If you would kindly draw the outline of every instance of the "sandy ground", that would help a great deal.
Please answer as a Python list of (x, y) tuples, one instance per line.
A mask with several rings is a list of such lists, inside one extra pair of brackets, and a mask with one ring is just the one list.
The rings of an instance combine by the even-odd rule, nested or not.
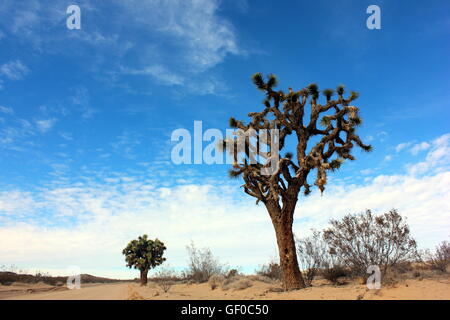
[(14, 284), (10, 286), (0, 286), (0, 299), (9, 300), (126, 300), (132, 293), (129, 288), (131, 285), (124, 283), (119, 283), (117, 284), (89, 284), (82, 286), (82, 288), (78, 290), (70, 290), (65, 287), (54, 287), (43, 284), (30, 285), (28, 284)]
[(425, 279), (421, 280), (415, 279), (406, 280), (393, 286), (384, 287), (379, 290), (368, 290), (364, 285), (354, 284), (355, 283), (336, 286), (320, 281), (314, 283), (314, 287), (290, 292), (276, 292), (279, 285), (255, 281), (251, 287), (241, 290), (223, 290), (219, 288), (213, 290), (206, 284), (177, 284), (172, 286), (168, 292), (164, 292), (156, 283), (150, 283), (146, 288), (134, 283), (107, 284), (87, 285), (78, 290), (69, 290), (65, 288), (57, 288), (40, 284), (24, 287), (24, 285), (0, 286), (0, 298), (4, 299), (35, 300), (104, 300), (149, 299), (153, 300), (164, 299), (179, 300), (200, 299), (215, 299), (222, 300), (231, 299), (246, 300), (279, 299), (300, 300), (319, 299), (332, 300), (339, 299), (348, 300), (385, 299), (389, 300), (398, 299), (439, 299), (450, 300), (450, 277), (441, 277), (443, 278)]

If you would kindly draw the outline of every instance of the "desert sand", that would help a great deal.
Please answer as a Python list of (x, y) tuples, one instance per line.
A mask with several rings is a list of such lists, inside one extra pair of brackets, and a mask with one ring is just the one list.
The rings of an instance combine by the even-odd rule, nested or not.
[(167, 293), (155, 283), (150, 282), (145, 288), (136, 283), (98, 284), (91, 284), (83, 286), (78, 290), (69, 290), (64, 287), (52, 287), (44, 284), (28, 285), (22, 285), (14, 284), (10, 286), (0, 286), (0, 299), (31, 300), (138, 300), (142, 299), (155, 300), (209, 300), (225, 300), (229, 299), (246, 300), (282, 299), (291, 300), (384, 300), (435, 299), (450, 300), (450, 276), (430, 279), (409, 279), (393, 285), (383, 287), (379, 290), (368, 290), (365, 285), (350, 283), (337, 286), (319, 280), (315, 282), (313, 287), (291, 292), (279, 292), (279, 285), (275, 283), (267, 283), (259, 281), (252, 281), (252, 286), (242, 290), (224, 290), (220, 288), (212, 290), (208, 284), (174, 284)]

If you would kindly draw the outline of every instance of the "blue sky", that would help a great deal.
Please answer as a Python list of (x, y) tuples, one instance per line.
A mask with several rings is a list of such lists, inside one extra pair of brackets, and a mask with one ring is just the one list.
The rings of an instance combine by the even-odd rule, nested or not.
[[(422, 247), (431, 247), (450, 236), (449, 173), (450, 60), (450, 2), (437, 0), (432, 2), (390, 1), (233, 1), (229, 0), (165, 1), (72, 1), (4, 0), (0, 5), (0, 258), (0, 264), (14, 264), (30, 270), (37, 268), (61, 274), (69, 265), (79, 265), (82, 271), (125, 278), (134, 274), (125, 269), (120, 252), (128, 240), (145, 232), (168, 243), (169, 264), (179, 269), (186, 263), (185, 247), (191, 239), (201, 246), (207, 245), (224, 261), (250, 271), (276, 254), (274, 236), (267, 214), (239, 189), (239, 182), (226, 179), (227, 165), (173, 165), (170, 158), (172, 131), (178, 128), (193, 130), (194, 120), (202, 120), (204, 129), (215, 128), (225, 131), (230, 116), (245, 120), (247, 112), (259, 110), (263, 97), (249, 79), (254, 72), (273, 73), (278, 76), (281, 88), (299, 89), (315, 81), (321, 89), (341, 84), (360, 93), (357, 104), (365, 121), (359, 131), (361, 137), (374, 146), (374, 153), (356, 152), (357, 161), (345, 164), (330, 180), (328, 189), (322, 197), (316, 193), (300, 201), (295, 227), (300, 236), (310, 229), (325, 227), (329, 218), (370, 208), (378, 213), (396, 206), (407, 217)], [(68, 30), (66, 26), (66, 7), (75, 3), (81, 7), (81, 30)], [(371, 3), (381, 7), (381, 30), (368, 30), (366, 9)]]

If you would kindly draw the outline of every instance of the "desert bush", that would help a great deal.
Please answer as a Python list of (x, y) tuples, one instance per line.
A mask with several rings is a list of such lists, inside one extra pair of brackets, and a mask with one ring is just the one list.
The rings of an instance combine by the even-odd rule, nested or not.
[(329, 256), (329, 249), (327, 243), (323, 239), (322, 233), (318, 231), (313, 230), (313, 234), (309, 237), (298, 239), (296, 239), (296, 243), (298, 260), (303, 276), (306, 285), (311, 286), (312, 282), (317, 274), (320, 268), (330, 267), (332, 265), (331, 260), (333, 260)]
[(278, 263), (273, 260), (266, 264), (260, 266), (260, 267), (256, 272), (257, 275), (264, 276), (274, 280), (281, 280), (282, 278), (282, 271), (281, 267)]
[(179, 280), (179, 278), (174, 270), (167, 266), (165, 267), (161, 267), (154, 275), (151, 280), (155, 282), (164, 292), (168, 292), (174, 283)]
[(334, 284), (337, 284), (340, 277), (344, 277), (348, 275), (344, 267), (343, 267), (339, 265), (329, 265), (320, 269), (320, 273), (323, 278), (329, 281)]
[(435, 252), (428, 255), (428, 260), (427, 262), (432, 270), (437, 270), (443, 272), (447, 272), (447, 267), (450, 263), (450, 243), (446, 241), (444, 241), (438, 245), (435, 250)]
[(209, 248), (205, 248), (201, 249), (196, 248), (193, 242), (187, 248), (189, 256), (189, 262), (187, 270), (186, 269), (184, 273), (184, 277), (199, 283), (207, 282), (212, 275), (225, 275), (228, 271), (228, 267), (224, 264), (220, 263), (218, 259), (214, 256)]
[(399, 274), (403, 274), (414, 271), (413, 270), (412, 263), (411, 261), (401, 261), (394, 265), (391, 269), (395, 272)]
[(233, 269), (229, 270), (226, 276), (226, 278), (232, 278), (239, 275), (239, 271), (236, 269)]
[(356, 275), (365, 275), (368, 267), (371, 265), (375, 265), (379, 266), (382, 273), (386, 273), (387, 268), (394, 266), (400, 262), (409, 260), (417, 256), (417, 248), (415, 240), (411, 237), (409, 228), (399, 213), (394, 209), (384, 214), (375, 217), (369, 209), (364, 213), (344, 216), (341, 220), (331, 220), (331, 228), (324, 230), (324, 238), (328, 245), (335, 251), (339, 261), (343, 263), (343, 266), (348, 268)]
[(225, 281), (225, 277), (222, 275), (214, 274), (216, 275), (213, 275), (209, 278), (208, 283), (210, 286), (211, 290), (213, 290), (221, 286), (222, 286), (223, 282)]

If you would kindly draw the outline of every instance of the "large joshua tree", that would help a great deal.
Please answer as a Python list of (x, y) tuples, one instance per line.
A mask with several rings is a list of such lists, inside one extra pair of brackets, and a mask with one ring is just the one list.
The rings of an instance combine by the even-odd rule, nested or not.
[(122, 253), (125, 255), (125, 259), (127, 263), (127, 267), (131, 268), (133, 267), (136, 269), (140, 270), (140, 279), (141, 285), (147, 285), (147, 275), (149, 270), (161, 264), (167, 259), (163, 257), (164, 252), (166, 248), (163, 242), (157, 239), (154, 240), (148, 239), (148, 235), (138, 236), (138, 239), (130, 241), (127, 246), (123, 249)]
[[(350, 105), (359, 95), (353, 91), (345, 97), (344, 86), (340, 85), (335, 90), (327, 89), (322, 91), (324, 103), (319, 102), (320, 93), (317, 84), (312, 84), (298, 91), (293, 91), (290, 87), (288, 92), (274, 90), (278, 82), (274, 75), (269, 75), (265, 80), (260, 72), (252, 77), (254, 83), (265, 95), (262, 111), (249, 113), (250, 120), (246, 123), (230, 118), (230, 126), (237, 129), (235, 134), (238, 138), (226, 138), (221, 145), (233, 155), (233, 167), (230, 171), (230, 177), (242, 177), (244, 181), (243, 190), (249, 195), (257, 199), (257, 203), (262, 202), (266, 207), (275, 230), (281, 266), (283, 273), (283, 284), (286, 291), (306, 287), (298, 265), (292, 228), (294, 215), (299, 193), (310, 194), (312, 186), (307, 178), (311, 175), (315, 180), (314, 184), (323, 193), (327, 180), (327, 172), (337, 170), (345, 160), (355, 160), (350, 152), (356, 144), (365, 151), (371, 151), (371, 146), (363, 143), (354, 130), (361, 124), (357, 106)], [(288, 152), (283, 156), (279, 156), (279, 151), (286, 147), (288, 136), (292, 137), (295, 153)], [(276, 165), (269, 175), (264, 170), (273, 167), (274, 159)], [(276, 132), (278, 144), (273, 144)], [(243, 138), (245, 143), (243, 148), (242, 143)], [(259, 156), (255, 158), (255, 151)], [(264, 131), (265, 135), (260, 134)]]

